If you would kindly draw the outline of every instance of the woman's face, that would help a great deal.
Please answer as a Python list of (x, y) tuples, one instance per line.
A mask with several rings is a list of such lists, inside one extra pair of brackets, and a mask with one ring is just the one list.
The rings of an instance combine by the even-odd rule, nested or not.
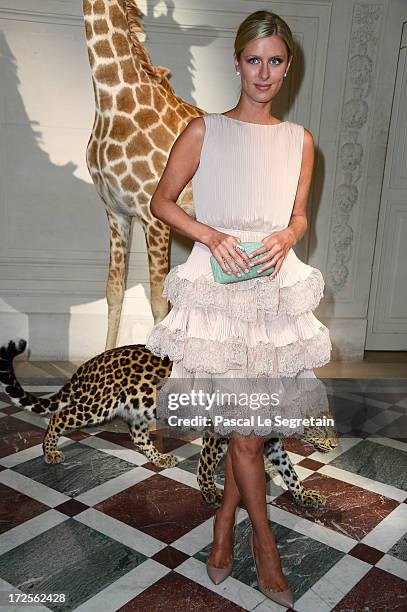
[[(248, 43), (242, 52), (238, 64), (236, 56), (234, 56), (236, 70), (240, 71), (243, 92), (254, 100), (261, 102), (268, 102), (277, 94), (283, 83), (284, 78), (284, 74), (288, 69), (289, 65), (288, 60), (288, 54), (286, 46), (282, 39), (275, 35), (255, 39)], [(256, 87), (258, 85), (264, 85), (264, 88)]]

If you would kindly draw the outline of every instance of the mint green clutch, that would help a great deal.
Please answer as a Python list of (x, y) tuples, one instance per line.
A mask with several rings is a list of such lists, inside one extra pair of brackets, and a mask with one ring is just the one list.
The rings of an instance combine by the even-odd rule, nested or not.
[[(252, 266), (247, 273), (236, 264), (237, 268), (241, 273), (241, 277), (237, 276), (232, 272), (230, 275), (223, 271), (215, 257), (211, 255), (210, 260), (214, 281), (220, 283), (231, 283), (254, 278), (258, 278), (262, 276), (270, 275), (274, 271), (275, 267), (270, 268), (260, 273), (256, 273), (258, 269), (265, 265), (265, 262)], [(265, 245), (261, 242), (242, 242), (238, 244), (248, 255), (261, 247)], [(250, 260), (255, 261), (263, 256), (266, 253), (261, 253)], [(225, 262), (225, 266), (230, 269), (229, 263)]]

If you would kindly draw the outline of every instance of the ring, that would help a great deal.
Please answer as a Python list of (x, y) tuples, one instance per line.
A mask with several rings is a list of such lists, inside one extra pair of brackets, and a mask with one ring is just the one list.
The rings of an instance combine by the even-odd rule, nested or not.
[(239, 244), (235, 244), (237, 245), (234, 245), (234, 249), (238, 251), (243, 252), (245, 251), (243, 247), (242, 248)]

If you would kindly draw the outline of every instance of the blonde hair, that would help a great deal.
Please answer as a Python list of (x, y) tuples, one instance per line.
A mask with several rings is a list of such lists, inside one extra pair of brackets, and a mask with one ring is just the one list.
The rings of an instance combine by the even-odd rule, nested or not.
[(249, 42), (260, 37), (275, 35), (279, 36), (285, 44), (288, 54), (288, 61), (294, 54), (294, 42), (291, 30), (288, 25), (281, 17), (270, 11), (261, 10), (253, 13), (246, 17), (239, 27), (235, 39), (234, 48), (237, 59), (239, 61), (241, 53)]

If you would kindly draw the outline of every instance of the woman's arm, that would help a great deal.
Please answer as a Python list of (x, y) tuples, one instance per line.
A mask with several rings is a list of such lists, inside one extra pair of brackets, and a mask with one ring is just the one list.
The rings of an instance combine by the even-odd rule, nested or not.
[(187, 126), (174, 142), (165, 168), (150, 202), (150, 208), (152, 215), (165, 223), (181, 234), (191, 239), (205, 244), (211, 251), (224, 271), (229, 272), (224, 263), (226, 260), (234, 273), (238, 273), (235, 263), (247, 270), (249, 259), (245, 252), (239, 253), (233, 248), (241, 240), (219, 231), (212, 227), (198, 221), (185, 212), (176, 202), (181, 192), (194, 175), (200, 163), (200, 155), (205, 133), (205, 124), (203, 118), (195, 117)]
[(209, 226), (198, 221), (185, 212), (176, 202), (181, 192), (194, 175), (199, 165), (201, 149), (205, 133), (205, 124), (203, 118), (195, 117), (190, 122), (176, 140), (173, 145), (165, 168), (150, 202), (150, 209), (153, 216), (159, 219), (183, 235), (191, 239), (207, 244), (214, 230)]
[(312, 179), (314, 160), (314, 142), (312, 134), (308, 129), (304, 128), (304, 138), (303, 147), (301, 168), (298, 186), (291, 216), (289, 224), (285, 231), (291, 236), (292, 247), (302, 238), (306, 231), (307, 227), (307, 219), (306, 210), (309, 191)]

